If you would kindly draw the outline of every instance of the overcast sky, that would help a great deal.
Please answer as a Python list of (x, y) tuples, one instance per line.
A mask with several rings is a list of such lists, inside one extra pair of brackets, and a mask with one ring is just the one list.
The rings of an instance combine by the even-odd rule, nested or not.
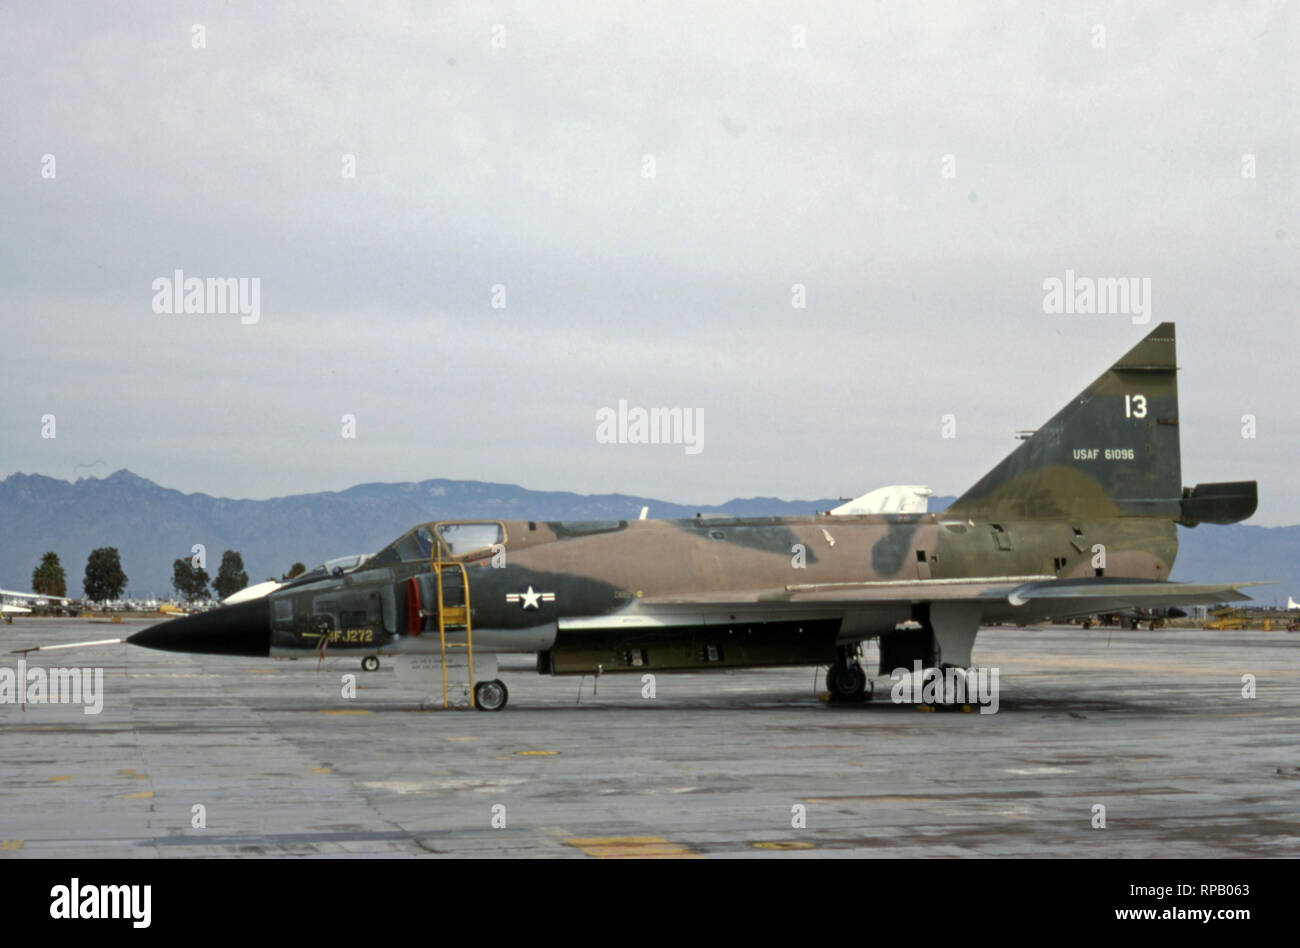
[[(1005, 5), (998, 15), (968, 4), (366, 3), (346, 9), (233, 2), (217, 4), (8, 4), (0, 9), (0, 471), (99, 477), (123, 467), (182, 491), (251, 498), (436, 477), (505, 481), (536, 489), (635, 493), (700, 504), (753, 495), (816, 498), (911, 482), (958, 494), (1015, 446), (1013, 431), (1039, 425), (1161, 320), (1178, 322), (1184, 483), (1258, 478), (1261, 524), (1297, 523), (1298, 166), (1297, 4), (1177, 3), (1151, 10), (1125, 3)], [(1150, 324), (1124, 314), (1045, 314), (1043, 282), (1066, 274), (1150, 279)], [(703, 447), (598, 443), (596, 413), (627, 404), (689, 409), (703, 419)], [(154, 280), (185, 276), (258, 278), (261, 316), (155, 313)], [(955, 416), (956, 438), (941, 437), (943, 415)], [(1256, 438), (1241, 436), (1245, 414), (1256, 416)], [(792, 306), (794, 284), (806, 287), (806, 308)]]

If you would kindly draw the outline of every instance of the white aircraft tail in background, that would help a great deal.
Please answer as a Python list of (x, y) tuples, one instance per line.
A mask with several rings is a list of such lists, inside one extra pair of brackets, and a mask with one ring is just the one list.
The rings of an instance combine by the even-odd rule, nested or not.
[(930, 488), (919, 485), (898, 485), (879, 488), (845, 503), (833, 509), (828, 513), (838, 516), (892, 513), (926, 513), (928, 506), (928, 498), (933, 492)]
[(1294, 599), (1289, 596), (1288, 598), (1287, 609), (1290, 610), (1295, 610), (1300, 609), (1300, 603), (1297, 603)]

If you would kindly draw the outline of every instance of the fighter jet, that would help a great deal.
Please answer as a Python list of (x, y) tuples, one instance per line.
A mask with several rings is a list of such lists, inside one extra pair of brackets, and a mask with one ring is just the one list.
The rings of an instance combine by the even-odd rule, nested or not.
[(509, 698), (495, 659), (502, 652), (537, 653), (537, 672), (548, 675), (680, 672), (772, 666), (827, 666), (826, 685), (832, 701), (863, 701), (869, 682), (860, 660), (863, 641), (878, 640), (881, 675), (899, 667), (968, 668), (980, 624), (991, 622), (1035, 623), (1051, 619), (1247, 599), (1239, 584), (1169, 583), (1177, 549), (1177, 525), (1238, 523), (1256, 511), (1257, 489), (1254, 481), (1181, 485), (1174, 323), (1161, 324), (1037, 429), (945, 511), (667, 520), (542, 521), (450, 520), (418, 524), (375, 555), (301, 576), (260, 597), (147, 627), (126, 641), (155, 649), (254, 657), (385, 656), (420, 662), (433, 682), (441, 680), (444, 705), (459, 679), (479, 710), (500, 710)]

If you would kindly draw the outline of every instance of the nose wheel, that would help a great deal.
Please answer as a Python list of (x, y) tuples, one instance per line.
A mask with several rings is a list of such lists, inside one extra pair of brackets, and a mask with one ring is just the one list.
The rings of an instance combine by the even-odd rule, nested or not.
[(377, 670), (380, 666), (380, 661), (378, 657), (373, 655), (364, 657), (361, 661), (361, 667), (363, 671), (372, 672)]
[(494, 679), (494, 680), (479, 682), (475, 687), (475, 704), (478, 709), (484, 711), (498, 711), (505, 707), (508, 701), (508, 689), (502, 681)]

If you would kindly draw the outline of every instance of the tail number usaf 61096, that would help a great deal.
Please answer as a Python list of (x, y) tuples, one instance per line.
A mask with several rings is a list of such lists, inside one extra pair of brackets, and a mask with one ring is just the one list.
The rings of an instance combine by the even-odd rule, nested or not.
[(1104, 450), (1096, 448), (1085, 448), (1081, 449), (1074, 449), (1072, 457), (1076, 460), (1097, 460), (1100, 456), (1109, 461), (1126, 460), (1134, 460), (1135, 454), (1133, 448), (1108, 448)]

